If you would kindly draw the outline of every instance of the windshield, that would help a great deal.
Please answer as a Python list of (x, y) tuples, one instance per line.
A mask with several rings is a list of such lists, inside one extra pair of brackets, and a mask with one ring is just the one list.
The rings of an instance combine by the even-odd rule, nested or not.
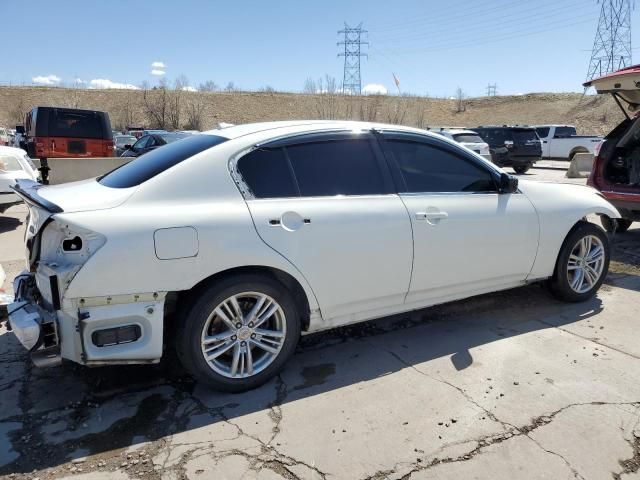
[(469, 134), (455, 134), (457, 135), (453, 135), (454, 140), (460, 143), (484, 143), (484, 141), (479, 135)]
[(105, 186), (115, 188), (127, 188), (139, 185), (162, 172), (197, 154), (228, 140), (227, 138), (208, 134), (191, 136), (150, 151), (99, 178), (98, 182)]
[(116, 136), (115, 139), (115, 143), (117, 147), (122, 147), (125, 145), (132, 145), (137, 141), (136, 137), (132, 136)]
[(22, 171), (23, 169), (19, 161), (16, 157), (8, 155), (0, 155), (0, 171)]

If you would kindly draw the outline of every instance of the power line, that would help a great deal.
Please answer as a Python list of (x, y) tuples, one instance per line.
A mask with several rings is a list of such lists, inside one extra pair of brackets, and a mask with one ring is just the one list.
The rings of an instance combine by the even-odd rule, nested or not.
[(362, 29), (362, 23), (354, 28), (348, 26), (345, 21), (345, 26), (343, 30), (338, 31), (338, 35), (344, 35), (344, 39), (336, 44), (344, 47), (344, 51), (338, 54), (338, 57), (344, 57), (343, 90), (343, 94), (360, 95), (362, 87), (361, 82), (360, 61), (361, 57), (367, 57), (367, 53), (362, 53), (362, 45), (368, 45), (368, 42), (362, 40), (362, 36), (366, 35), (367, 31)]
[(597, 29), (594, 41), (586, 79), (590, 80), (628, 66), (632, 64), (631, 31), (631, 0), (603, 0)]

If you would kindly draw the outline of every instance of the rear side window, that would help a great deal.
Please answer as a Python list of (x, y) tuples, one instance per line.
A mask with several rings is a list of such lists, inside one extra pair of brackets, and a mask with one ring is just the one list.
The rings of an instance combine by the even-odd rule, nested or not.
[(556, 127), (554, 134), (555, 138), (566, 138), (577, 135), (576, 129), (573, 127)]
[(496, 190), (494, 182), (490, 172), (457, 155), (453, 152), (427, 144), (411, 141), (391, 139), (387, 142), (406, 184), (406, 192), (418, 193), (427, 192), (492, 192)]
[(523, 144), (530, 143), (533, 141), (538, 140), (538, 137), (534, 129), (515, 129), (512, 131), (513, 141), (517, 144)]
[(94, 112), (68, 112), (57, 110), (52, 110), (49, 114), (48, 136), (57, 137), (101, 138), (105, 136), (103, 129), (103, 124), (100, 115)]
[(382, 174), (377, 160), (368, 139), (346, 139), (343, 140), (324, 141), (287, 146), (286, 152), (290, 160), (302, 197), (316, 196), (359, 195), (379, 194), (386, 193)]
[(238, 162), (238, 170), (256, 198), (280, 198), (295, 197), (299, 196), (292, 173), (292, 172), (282, 148), (272, 150), (266, 149), (258, 149), (253, 151), (241, 158)]
[(4, 172), (15, 171), (22, 171), (23, 169), (19, 161), (16, 157), (8, 155), (0, 155), (0, 171), (6, 171)]
[(502, 128), (485, 128), (487, 129), (478, 130), (478, 134), (490, 145), (498, 145), (503, 144), (507, 140), (511, 140), (509, 133), (506, 129)]
[(139, 185), (162, 172), (195, 155), (228, 140), (227, 138), (205, 134), (203, 135), (195, 135), (169, 144), (146, 153), (99, 178), (99, 183), (105, 186), (115, 188), (127, 188)]

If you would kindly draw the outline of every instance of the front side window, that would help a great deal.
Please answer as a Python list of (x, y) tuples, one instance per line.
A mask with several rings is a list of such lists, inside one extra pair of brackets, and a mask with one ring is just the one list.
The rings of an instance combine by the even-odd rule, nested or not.
[(391, 139), (387, 141), (388, 146), (406, 184), (405, 192), (423, 193), (434, 192), (496, 192), (496, 187), (491, 173), (468, 160), (448, 150), (424, 143), (406, 140)]
[(369, 195), (386, 193), (382, 173), (379, 165), (368, 139), (346, 139), (342, 140), (322, 141), (287, 146), (285, 150), (291, 163), (299, 188), (301, 196)]
[(535, 129), (539, 137), (542, 138), (547, 138), (549, 134), (550, 130), (550, 128), (548, 127), (540, 127)]
[(141, 150), (147, 147), (152, 137), (150, 136), (145, 136), (141, 138), (133, 145), (133, 150)]

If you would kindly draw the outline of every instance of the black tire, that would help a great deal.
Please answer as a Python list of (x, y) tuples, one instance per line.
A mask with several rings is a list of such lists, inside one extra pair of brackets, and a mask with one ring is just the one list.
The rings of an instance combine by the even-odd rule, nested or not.
[[(241, 392), (258, 387), (278, 374), (288, 359), (294, 352), (300, 336), (301, 326), (300, 315), (293, 299), (286, 288), (278, 281), (266, 275), (254, 274), (240, 274), (220, 280), (196, 292), (186, 315), (177, 327), (176, 350), (178, 357), (186, 370), (197, 380), (219, 391), (232, 392)], [(245, 292), (256, 292), (269, 296), (279, 304), (283, 311), (286, 324), (286, 334), (280, 351), (265, 369), (251, 376), (243, 378), (229, 378), (213, 370), (205, 359), (201, 348), (201, 335), (209, 316), (217, 306), (230, 297)], [(252, 344), (248, 340), (247, 345)]]
[(604, 229), (609, 233), (621, 233), (625, 232), (629, 229), (633, 222), (632, 220), (624, 219), (613, 219), (603, 214), (600, 218)]
[(527, 172), (531, 167), (530, 163), (526, 165), (521, 165), (513, 166), (514, 171), (518, 174), (523, 174)]
[[(608, 238), (603, 229), (596, 225), (585, 221), (581, 221), (571, 230), (564, 241), (559, 253), (556, 264), (554, 274), (548, 282), (549, 289), (554, 296), (560, 300), (568, 302), (580, 302), (588, 300), (594, 296), (602, 284), (608, 272), (610, 257), (610, 252)], [(604, 252), (603, 267), (600, 276), (591, 288), (584, 292), (579, 293), (571, 287), (568, 274), (568, 266), (569, 258), (573, 250), (581, 239), (590, 235), (598, 238), (602, 244)]]

